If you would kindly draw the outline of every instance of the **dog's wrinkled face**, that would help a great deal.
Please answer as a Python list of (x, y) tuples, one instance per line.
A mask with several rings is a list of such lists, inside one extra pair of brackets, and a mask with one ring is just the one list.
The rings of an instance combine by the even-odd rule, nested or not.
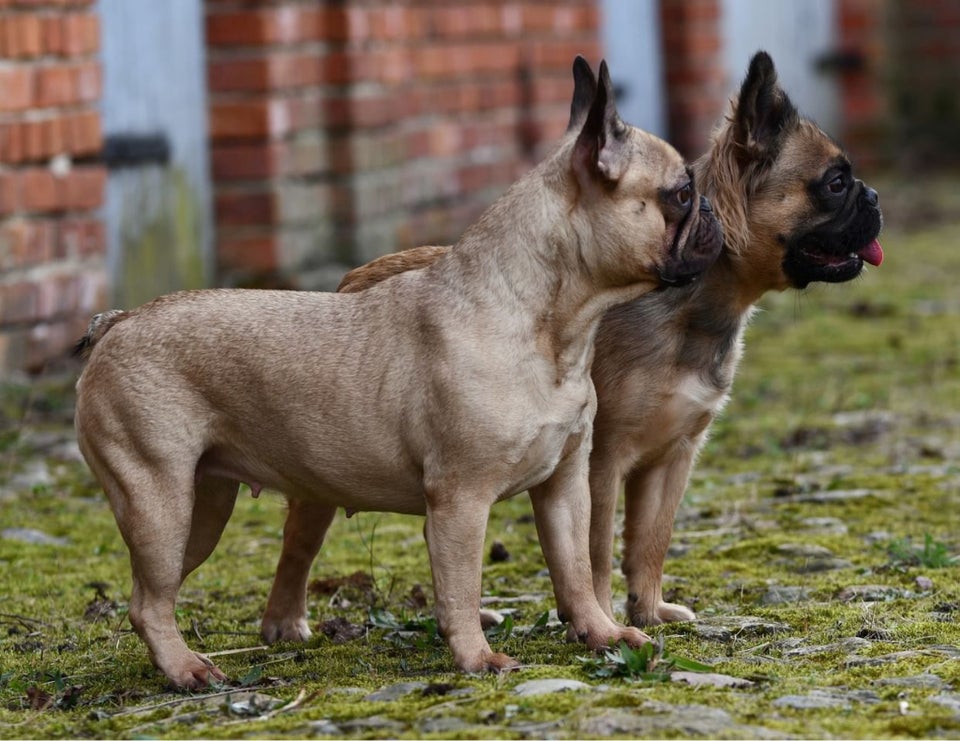
[[(708, 202), (699, 195), (690, 169), (676, 150), (661, 139), (622, 122), (617, 114), (606, 66), (602, 63), (598, 86), (573, 149), (572, 162), (578, 189), (576, 207), (582, 218), (590, 223), (590, 237), (599, 246), (600, 259), (592, 269), (604, 275), (609, 285), (624, 285), (637, 281), (639, 276), (649, 276), (665, 285), (678, 285), (690, 282), (711, 265), (719, 254), (723, 241), (720, 227)], [(585, 96), (575, 94), (571, 123), (577, 119), (577, 100)], [(583, 82), (577, 79), (578, 91)]]
[(753, 254), (746, 259), (771, 262), (765, 270), (773, 288), (803, 288), (812, 282), (845, 282), (859, 275), (865, 263), (879, 265), (884, 256), (877, 238), (883, 225), (877, 192), (854, 177), (850, 163), (840, 146), (811, 121), (800, 116), (778, 83), (771, 57), (761, 51), (753, 58), (733, 115), (732, 134), (747, 188), (750, 242), (770, 245), (763, 255)]
[(812, 282), (844, 282), (859, 275), (865, 263), (880, 265), (883, 255), (877, 238), (882, 225), (882, 220), (877, 192), (852, 176), (851, 165), (844, 155), (838, 152), (832, 159), (828, 157), (826, 165), (805, 185), (810, 206), (807, 217), (784, 236), (786, 254), (783, 261), (783, 269), (794, 287), (802, 288)]

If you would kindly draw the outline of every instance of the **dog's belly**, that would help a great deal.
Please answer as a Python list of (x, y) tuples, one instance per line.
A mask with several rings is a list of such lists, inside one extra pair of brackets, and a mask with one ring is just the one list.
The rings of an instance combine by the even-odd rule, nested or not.
[(262, 489), (276, 491), (295, 498), (315, 501), (352, 511), (379, 511), (421, 515), (425, 513), (425, 497), (421, 478), (402, 468), (395, 468), (385, 471), (375, 465), (353, 468), (348, 477), (337, 465), (326, 465), (322, 471), (313, 471), (303, 465), (291, 465), (290, 461), (279, 467), (274, 460), (245, 457), (235, 450), (218, 448), (207, 452), (198, 463), (196, 473), (198, 480), (206, 476), (221, 477), (247, 484), (256, 497)]

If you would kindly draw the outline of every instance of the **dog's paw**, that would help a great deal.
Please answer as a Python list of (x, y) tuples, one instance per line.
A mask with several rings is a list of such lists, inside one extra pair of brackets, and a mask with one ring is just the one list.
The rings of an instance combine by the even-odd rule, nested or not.
[(696, 620), (696, 615), (693, 611), (682, 605), (665, 602), (661, 602), (657, 608), (657, 615), (662, 622), (687, 622)]
[(623, 626), (611, 621), (609, 626), (599, 629), (578, 631), (572, 626), (568, 626), (566, 639), (570, 642), (578, 642), (586, 644), (591, 650), (600, 651), (619, 644), (622, 640), (632, 647), (638, 647), (647, 643), (651, 640), (649, 636), (635, 627)]
[(636, 602), (632, 603), (628, 599), (627, 610), (632, 625), (638, 627), (649, 627), (672, 622), (687, 622), (696, 620), (696, 615), (693, 611), (682, 605), (660, 601), (654, 609), (640, 607)]
[(305, 618), (287, 619), (273, 619), (264, 615), (261, 628), (261, 636), (267, 644), (271, 644), (282, 641), (299, 642), (305, 642), (311, 637), (312, 633)]
[(227, 681), (226, 675), (209, 659), (201, 654), (191, 652), (189, 656), (174, 666), (160, 668), (174, 688), (186, 690), (199, 690), (205, 688), (214, 683), (223, 683)]
[(602, 638), (598, 645), (589, 646), (595, 650), (604, 649), (612, 645), (618, 645), (621, 641), (634, 648), (640, 647), (651, 641), (650, 636), (635, 627), (623, 626), (616, 631), (613, 635)]
[(459, 669), (467, 673), (474, 673), (489, 672), (500, 673), (518, 668), (521, 664), (507, 654), (485, 651), (476, 656), (469, 658), (458, 658), (456, 662)]

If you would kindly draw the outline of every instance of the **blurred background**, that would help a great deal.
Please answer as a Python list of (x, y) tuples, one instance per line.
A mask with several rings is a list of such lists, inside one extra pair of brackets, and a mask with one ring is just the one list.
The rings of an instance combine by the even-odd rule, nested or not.
[(0, 374), (40, 371), (64, 357), (94, 312), (113, 306), (128, 308), (175, 289), (217, 285), (333, 289), (346, 269), (385, 253), (420, 244), (450, 244), (479, 213), (547, 150), (565, 128), (572, 86), (570, 68), (575, 55), (609, 60), (624, 120), (660, 134), (693, 159), (705, 150), (708, 134), (742, 79), (750, 56), (761, 47), (771, 52), (793, 101), (848, 148), (860, 174), (885, 173), (895, 188), (951, 167), (960, 159), (960, 1), (943, 0), (461, 0), (6, 0), (0, 3)]

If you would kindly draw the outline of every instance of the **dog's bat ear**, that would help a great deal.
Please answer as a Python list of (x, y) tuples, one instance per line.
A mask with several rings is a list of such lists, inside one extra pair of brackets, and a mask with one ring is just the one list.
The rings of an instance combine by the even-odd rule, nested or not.
[(627, 128), (620, 118), (616, 108), (612, 85), (606, 63), (602, 60), (599, 70), (599, 79), (593, 99), (584, 122), (574, 146), (573, 157), (574, 166), (579, 173), (585, 173), (591, 177), (613, 183), (618, 181), (628, 165), (629, 159), (629, 149), (626, 145)]
[(740, 151), (747, 159), (768, 163), (777, 157), (783, 134), (798, 123), (799, 117), (797, 110), (779, 84), (773, 61), (768, 52), (760, 51), (755, 54), (750, 63), (747, 75), (743, 82), (734, 113), (734, 136)]
[(597, 86), (597, 80), (589, 64), (581, 55), (577, 55), (573, 63), (574, 90), (570, 110), (570, 115), (567, 132), (571, 132), (582, 126), (596, 94)]

